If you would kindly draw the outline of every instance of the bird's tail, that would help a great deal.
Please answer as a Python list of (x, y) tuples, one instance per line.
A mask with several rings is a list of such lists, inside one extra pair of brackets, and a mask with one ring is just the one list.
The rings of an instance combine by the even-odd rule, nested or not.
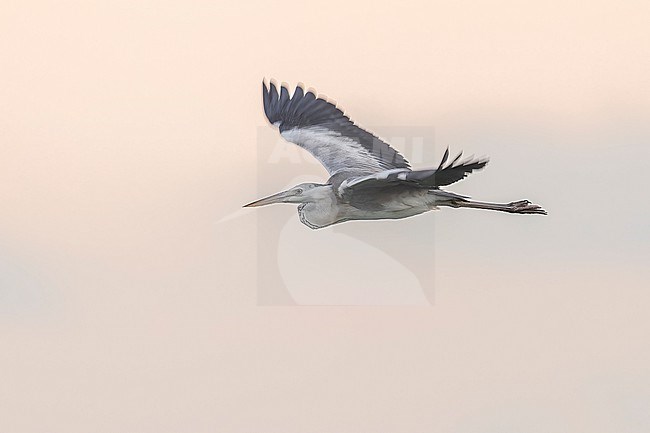
[(475, 201), (467, 199), (456, 199), (443, 203), (439, 203), (439, 205), (448, 206), (458, 208), (462, 207), (489, 210), (520, 214), (538, 214), (547, 215), (546, 211), (538, 205), (534, 204), (527, 200), (522, 200), (504, 204), (494, 203)]

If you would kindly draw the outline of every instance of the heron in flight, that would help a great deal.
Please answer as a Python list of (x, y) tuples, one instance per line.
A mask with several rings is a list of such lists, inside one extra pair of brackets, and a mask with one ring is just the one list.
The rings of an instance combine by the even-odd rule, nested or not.
[(277, 203), (297, 203), (300, 221), (312, 229), (316, 229), (351, 220), (400, 219), (420, 214), (443, 206), (492, 210), (520, 214), (546, 214), (545, 210), (527, 200), (522, 200), (504, 204), (475, 201), (466, 197), (440, 188), (461, 180), (475, 170), (482, 169), (488, 162), (487, 158), (475, 158), (461, 159), (462, 153), (450, 160), (447, 148), (438, 167), (424, 170), (412, 170), (407, 160), (398, 152), (376, 136), (354, 124), (339, 108), (311, 91), (306, 92), (298, 85), (290, 97), (288, 87), (282, 85), (279, 90), (272, 81), (268, 87), (262, 82), (264, 112), (269, 122), (279, 130), (282, 137), (310, 152), (325, 168), (330, 176), (326, 183), (302, 183), (290, 189), (250, 203), (243, 207), (254, 207)]

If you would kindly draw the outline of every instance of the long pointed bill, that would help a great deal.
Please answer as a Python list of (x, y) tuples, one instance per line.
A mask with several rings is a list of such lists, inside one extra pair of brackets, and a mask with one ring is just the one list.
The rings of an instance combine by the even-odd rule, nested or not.
[(289, 191), (284, 191), (258, 200), (245, 205), (242, 207), (257, 207), (277, 203), (283, 202), (285, 198), (291, 195)]

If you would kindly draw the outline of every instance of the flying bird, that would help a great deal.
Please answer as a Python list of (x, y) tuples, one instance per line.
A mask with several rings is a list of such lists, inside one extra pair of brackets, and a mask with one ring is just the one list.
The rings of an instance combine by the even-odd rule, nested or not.
[(326, 183), (302, 183), (290, 189), (250, 203), (243, 207), (254, 207), (277, 203), (297, 203), (300, 221), (312, 230), (351, 220), (400, 219), (420, 214), (443, 206), (492, 210), (520, 214), (546, 214), (545, 210), (526, 199), (503, 204), (475, 201), (468, 197), (440, 189), (464, 178), (473, 171), (482, 169), (488, 163), (488, 158), (475, 158), (461, 159), (462, 152), (451, 160), (447, 148), (438, 167), (424, 170), (412, 170), (407, 160), (387, 143), (356, 125), (335, 105), (298, 85), (290, 97), (288, 87), (282, 85), (279, 90), (272, 81), (268, 86), (262, 81), (264, 112), (269, 122), (278, 129), (282, 137), (310, 152), (327, 170), (330, 177)]

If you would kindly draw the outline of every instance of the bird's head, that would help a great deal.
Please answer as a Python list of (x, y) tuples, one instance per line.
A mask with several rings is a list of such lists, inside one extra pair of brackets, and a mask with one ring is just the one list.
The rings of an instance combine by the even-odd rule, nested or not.
[(314, 200), (316, 188), (324, 186), (324, 185), (313, 183), (302, 183), (288, 190), (281, 192), (272, 195), (244, 205), (244, 207), (255, 207), (278, 203), (306, 203)]

